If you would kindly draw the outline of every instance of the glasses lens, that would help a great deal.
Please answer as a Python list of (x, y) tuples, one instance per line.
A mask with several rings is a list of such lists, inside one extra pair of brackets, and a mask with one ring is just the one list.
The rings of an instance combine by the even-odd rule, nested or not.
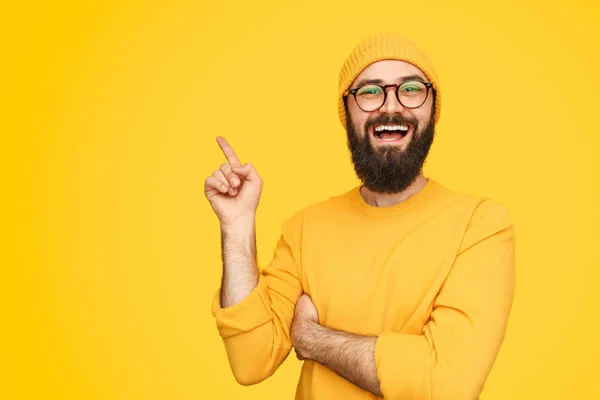
[(411, 108), (415, 108), (421, 106), (425, 102), (427, 95), (428, 90), (426, 85), (422, 82), (416, 81), (409, 81), (402, 84), (398, 89), (398, 96), (399, 100), (403, 106)]
[(357, 103), (362, 110), (367, 111), (373, 111), (379, 109), (383, 104), (384, 99), (385, 95), (383, 89), (376, 85), (367, 85), (358, 89), (355, 96)]

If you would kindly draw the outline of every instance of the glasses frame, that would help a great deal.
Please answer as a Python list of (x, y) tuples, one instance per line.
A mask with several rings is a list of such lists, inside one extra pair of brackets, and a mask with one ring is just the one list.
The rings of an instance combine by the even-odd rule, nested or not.
[[(415, 109), (421, 107), (427, 100), (430, 90), (435, 94), (435, 88), (433, 88), (433, 83), (429, 82), (424, 82), (417, 80), (409, 80), (411, 81), (406, 81), (399, 84), (382, 85), (372, 84), (366, 84), (350, 90), (346, 90), (341, 97), (345, 98), (350, 95), (353, 96), (357, 105), (362, 111), (367, 112), (371, 112), (375, 111), (380, 108), (386, 103), (387, 99), (388, 92), (387, 88), (393, 87), (396, 98), (399, 103), (405, 108), (411, 109)], [(408, 82), (418, 82), (424, 84), (426, 87), (426, 94), (424, 99), (422, 103), (417, 106), (411, 107), (407, 106), (403, 104), (399, 97), (399, 88)], [(361, 89), (367, 86), (377, 86), (383, 89), (384, 96), (382, 104), (378, 107), (372, 110), (366, 110), (361, 107), (358, 103), (356, 97), (356, 93)]]

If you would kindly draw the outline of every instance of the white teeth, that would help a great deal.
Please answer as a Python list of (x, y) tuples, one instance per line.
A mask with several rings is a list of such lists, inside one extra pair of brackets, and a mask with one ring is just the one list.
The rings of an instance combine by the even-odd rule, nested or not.
[(385, 130), (388, 131), (392, 131), (396, 130), (407, 131), (409, 126), (405, 125), (379, 125), (375, 127), (375, 132), (380, 132)]

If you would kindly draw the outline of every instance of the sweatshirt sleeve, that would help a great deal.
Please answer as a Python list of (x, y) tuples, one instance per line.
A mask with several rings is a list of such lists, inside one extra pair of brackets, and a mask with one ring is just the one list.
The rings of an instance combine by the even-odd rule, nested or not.
[(386, 399), (444, 400), (468, 400), (477, 399), (490, 372), (504, 338), (515, 287), (514, 229), (507, 211), (499, 204), (486, 200), (479, 205), (472, 217), (453, 265), (439, 293), (434, 302), (430, 320), (419, 334), (405, 334), (386, 331), (379, 336), (376, 345), (375, 358), (381, 390)]
[(302, 292), (299, 270), (301, 223), (296, 219), (292, 219), (284, 224), (271, 264), (260, 273), (257, 287), (241, 302), (231, 307), (220, 308), (220, 288), (213, 299), (212, 312), (215, 317), (219, 333), (222, 338), (233, 374), (238, 382), (243, 385), (250, 385), (258, 383), (272, 375), (286, 358), (291, 350), (290, 330), (296, 302)]

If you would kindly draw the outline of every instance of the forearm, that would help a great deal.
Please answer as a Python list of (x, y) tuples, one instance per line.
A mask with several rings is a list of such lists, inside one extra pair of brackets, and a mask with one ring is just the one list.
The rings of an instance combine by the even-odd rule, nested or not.
[(255, 222), (253, 218), (239, 222), (232, 226), (221, 226), (221, 238), (223, 269), (223, 274), (221, 288), (221, 295), (220, 299), (222, 308), (230, 307), (239, 303), (247, 297), (257, 285), (258, 281), (258, 270), (256, 260), (256, 249)]
[(290, 222), (283, 225), (282, 235), (275, 250), (273, 260), (258, 276), (254, 244), (254, 221), (250, 224), (236, 224), (235, 230), (223, 229), (223, 255), (225, 267), (222, 286), (219, 295), (214, 297), (212, 311), (216, 318), (217, 326), (224, 343), (232, 371), (237, 381), (244, 385), (255, 384), (271, 376), (286, 358), (291, 350), (289, 329), (293, 319), (295, 302), (302, 292), (302, 287), (298, 278), (297, 269), (292, 251), (299, 248), (295, 235), (296, 231), (289, 228)]
[(375, 348), (377, 337), (355, 335), (314, 324), (309, 331), (305, 346), (307, 357), (327, 367), (354, 384), (377, 395), (382, 396), (375, 363)]

